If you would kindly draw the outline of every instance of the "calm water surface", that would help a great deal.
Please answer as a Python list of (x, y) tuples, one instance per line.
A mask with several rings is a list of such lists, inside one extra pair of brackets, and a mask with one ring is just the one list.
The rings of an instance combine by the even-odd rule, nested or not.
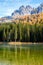
[(2, 45), (0, 45), (0, 65), (43, 65), (43, 45), (41, 44), (33, 45), (35, 44), (29, 45), (24, 45), (18, 46), (20, 45), (14, 45), (16, 46), (12, 45), (13, 46), (6, 44), (7, 45), (4, 44)]

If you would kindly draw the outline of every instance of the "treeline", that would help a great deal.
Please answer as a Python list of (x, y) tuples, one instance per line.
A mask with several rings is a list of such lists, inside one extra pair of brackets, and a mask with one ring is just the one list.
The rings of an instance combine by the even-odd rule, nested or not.
[(27, 24), (17, 23), (19, 24), (11, 23), (8, 24), (6, 23), (2, 24), (0, 24), (0, 43), (1, 41), (4, 42), (9, 42), (14, 41), (14, 42), (18, 41), (25, 42), (43, 42), (43, 24), (32, 24), (34, 25)]

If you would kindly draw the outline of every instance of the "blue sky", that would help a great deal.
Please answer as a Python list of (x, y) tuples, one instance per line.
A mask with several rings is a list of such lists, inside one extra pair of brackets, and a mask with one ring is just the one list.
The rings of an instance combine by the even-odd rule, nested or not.
[(17, 9), (22, 5), (27, 6), (25, 5), (29, 5), (33, 7), (36, 7), (43, 2), (43, 0), (0, 0), (0, 17), (11, 15), (12, 12), (16, 9)]

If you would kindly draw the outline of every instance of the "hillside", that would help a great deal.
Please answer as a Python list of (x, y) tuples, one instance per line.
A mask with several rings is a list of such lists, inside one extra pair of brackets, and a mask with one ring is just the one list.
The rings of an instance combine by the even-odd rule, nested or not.
[[(11, 13), (11, 16), (5, 16), (1, 18), (0, 19), (0, 23), (4, 23), (8, 22), (6, 23), (11, 22), (17, 22), (17, 23), (21, 21), (24, 23), (28, 22), (31, 23), (36, 23), (37, 19), (40, 23), (41, 18), (42, 20), (43, 18), (43, 3), (41, 4), (36, 8), (31, 7), (30, 5), (24, 6), (23, 5), (18, 8), (20, 9), (16, 10), (13, 10), (15, 11)], [(18, 20), (19, 20), (19, 21), (18, 22)]]
[[(24, 23), (34, 24), (37, 23), (43, 23), (43, 13), (38, 13), (40, 14), (34, 14), (30, 15), (18, 16), (19, 17), (15, 19), (17, 20), (12, 20), (12, 22), (19, 23), (19, 22)], [(13, 16), (13, 18), (14, 18), (14, 17)]]

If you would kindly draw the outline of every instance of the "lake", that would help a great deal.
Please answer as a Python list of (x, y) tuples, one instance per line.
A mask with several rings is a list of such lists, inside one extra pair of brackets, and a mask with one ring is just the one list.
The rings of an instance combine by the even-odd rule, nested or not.
[(43, 65), (43, 44), (27, 44), (23, 45), (25, 44), (19, 45), (14, 45), (4, 44), (0, 44), (0, 65)]

